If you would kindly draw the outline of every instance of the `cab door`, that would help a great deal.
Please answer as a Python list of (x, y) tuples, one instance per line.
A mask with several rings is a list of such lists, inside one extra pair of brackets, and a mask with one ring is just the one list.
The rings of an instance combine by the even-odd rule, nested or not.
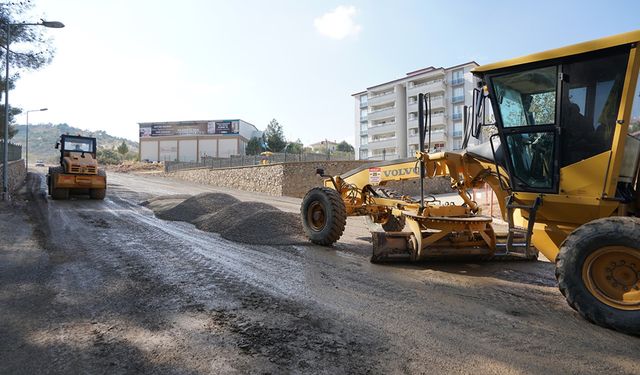
[(559, 105), (558, 94), (560, 86), (559, 78), (561, 70), (560, 65), (552, 65), (489, 76), (489, 88), (501, 141), (506, 154), (506, 162), (512, 190), (526, 192), (547, 192), (554, 193), (558, 191), (559, 177), (558, 157), (559, 153)]

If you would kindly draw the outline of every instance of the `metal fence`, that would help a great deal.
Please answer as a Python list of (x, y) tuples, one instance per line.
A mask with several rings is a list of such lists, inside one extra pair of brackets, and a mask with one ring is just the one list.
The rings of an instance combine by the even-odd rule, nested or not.
[(202, 168), (225, 168), (257, 165), (264, 164), (271, 164), (301, 162), (326, 161), (334, 160), (341, 161), (355, 160), (355, 154), (344, 152), (333, 152), (331, 153), (274, 153), (268, 156), (258, 155), (233, 155), (228, 158), (203, 157), (200, 162), (175, 162), (165, 161), (165, 171), (169, 172), (183, 169)]
[[(8, 162), (12, 161), (19, 160), (22, 158), (22, 146), (11, 143), (8, 143)], [(1, 139), (0, 142), (0, 164), (2, 163), (4, 152), (4, 143)]]

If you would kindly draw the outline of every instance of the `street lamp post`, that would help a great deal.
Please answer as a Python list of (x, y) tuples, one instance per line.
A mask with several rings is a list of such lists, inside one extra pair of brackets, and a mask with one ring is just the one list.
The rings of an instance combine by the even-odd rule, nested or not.
[(27, 110), (26, 113), (26, 139), (25, 144), (26, 150), (25, 155), (26, 161), (25, 159), (26, 165), (26, 170), (28, 173), (29, 158), (28, 160), (29, 152), (29, 113), (32, 112), (46, 111), (49, 109), (47, 108), (41, 108), (43, 109), (31, 110)]
[(5, 114), (4, 135), (3, 140), (4, 140), (2, 188), (2, 199), (5, 201), (9, 200), (8, 181), (8, 144), (9, 122), (9, 104), (8, 100), (9, 86), (9, 74), (10, 52), (11, 27), (16, 26), (44, 26), (50, 28), (63, 28), (65, 24), (55, 21), (46, 21), (42, 20), (38, 23), (9, 23), (5, 24), (6, 41), (5, 76)]

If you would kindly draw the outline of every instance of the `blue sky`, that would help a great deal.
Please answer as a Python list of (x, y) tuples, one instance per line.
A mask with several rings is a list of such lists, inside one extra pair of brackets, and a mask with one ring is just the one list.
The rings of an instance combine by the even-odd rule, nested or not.
[(30, 114), (30, 123), (65, 123), (85, 129), (102, 129), (137, 141), (138, 122), (184, 120), (241, 118), (263, 129), (273, 117), (283, 125), (288, 140), (300, 139), (306, 144), (325, 139), (354, 141), (354, 103), (351, 95), (372, 85), (398, 78), (407, 72), (428, 66), (449, 66), (473, 60), (483, 64), (640, 28), (640, 1), (304, 1), (216, 1), (194, 0), (171, 1), (157, 0), (36, 0), (31, 22), (40, 18), (65, 22), (66, 28), (46, 31), (58, 52), (52, 64), (37, 72), (25, 72), (10, 96), (11, 104), (27, 109), (48, 107), (50, 111)]

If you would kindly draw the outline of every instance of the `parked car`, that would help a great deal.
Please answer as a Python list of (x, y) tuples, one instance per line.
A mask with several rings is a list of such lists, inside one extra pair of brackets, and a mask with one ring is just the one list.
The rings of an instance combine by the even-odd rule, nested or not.
[(45, 165), (44, 161), (42, 160), (37, 160), (35, 164), (36, 167), (44, 167)]

